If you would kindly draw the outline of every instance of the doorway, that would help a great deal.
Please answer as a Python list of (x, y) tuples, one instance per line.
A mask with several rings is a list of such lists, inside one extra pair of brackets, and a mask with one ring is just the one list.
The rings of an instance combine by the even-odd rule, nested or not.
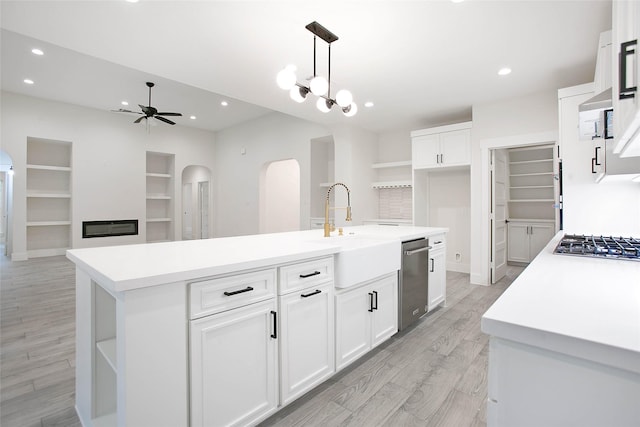
[(182, 177), (182, 206), (181, 210), (182, 230), (182, 240), (199, 239), (205, 239), (210, 237), (211, 221), (210, 215), (211, 209), (210, 185), (211, 177), (211, 170), (205, 166), (195, 165), (189, 165), (183, 170)]
[(0, 149), (0, 250), (5, 257), (12, 252), (11, 248), (12, 244), (11, 234), (13, 190), (13, 165), (12, 158), (4, 151)]
[(268, 163), (263, 166), (260, 178), (260, 198), (259, 227), (260, 233), (270, 233), (300, 230), (300, 167), (298, 161), (294, 159), (288, 159)]

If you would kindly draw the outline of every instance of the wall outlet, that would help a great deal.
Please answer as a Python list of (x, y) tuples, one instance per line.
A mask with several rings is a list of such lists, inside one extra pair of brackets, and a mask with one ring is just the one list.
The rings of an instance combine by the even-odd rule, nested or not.
[(461, 255), (460, 253), (456, 253), (455, 256), (455, 261), (457, 262), (461, 262)]

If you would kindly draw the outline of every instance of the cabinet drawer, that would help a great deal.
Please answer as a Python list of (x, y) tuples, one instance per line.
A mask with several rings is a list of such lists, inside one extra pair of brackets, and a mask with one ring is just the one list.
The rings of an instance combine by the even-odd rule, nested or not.
[(271, 298), (275, 296), (276, 268), (208, 280), (200, 282), (190, 283), (190, 318), (192, 319), (246, 305)]
[(280, 267), (280, 276), (278, 294), (281, 295), (297, 290), (304, 289), (311, 286), (316, 286), (319, 284), (333, 281), (334, 276), (333, 257), (325, 257), (325, 258), (308, 261), (286, 266)]
[(441, 235), (436, 235), (429, 237), (429, 246), (431, 246), (431, 252), (439, 250), (444, 248), (446, 244), (445, 235), (443, 234), (439, 234)]

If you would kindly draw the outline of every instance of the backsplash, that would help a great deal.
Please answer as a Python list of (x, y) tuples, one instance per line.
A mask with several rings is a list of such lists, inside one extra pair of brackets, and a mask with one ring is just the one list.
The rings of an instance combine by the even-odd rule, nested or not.
[(379, 200), (378, 204), (379, 216), (380, 219), (412, 219), (412, 189), (409, 187), (402, 187), (398, 188), (379, 188)]

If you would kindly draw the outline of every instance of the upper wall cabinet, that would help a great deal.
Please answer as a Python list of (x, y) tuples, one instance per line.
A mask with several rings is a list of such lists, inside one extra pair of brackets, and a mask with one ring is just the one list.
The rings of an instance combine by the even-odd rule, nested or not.
[(640, 47), (637, 42), (640, 37), (640, 1), (613, 1), (613, 21), (612, 40), (613, 84), (614, 136), (615, 140), (614, 153), (619, 153), (621, 157), (640, 156), (640, 94), (637, 89), (640, 81)]
[(412, 163), (414, 169), (433, 169), (447, 167), (458, 167), (470, 165), (470, 136), (471, 122), (457, 124), (415, 131), (411, 132), (412, 142)]

